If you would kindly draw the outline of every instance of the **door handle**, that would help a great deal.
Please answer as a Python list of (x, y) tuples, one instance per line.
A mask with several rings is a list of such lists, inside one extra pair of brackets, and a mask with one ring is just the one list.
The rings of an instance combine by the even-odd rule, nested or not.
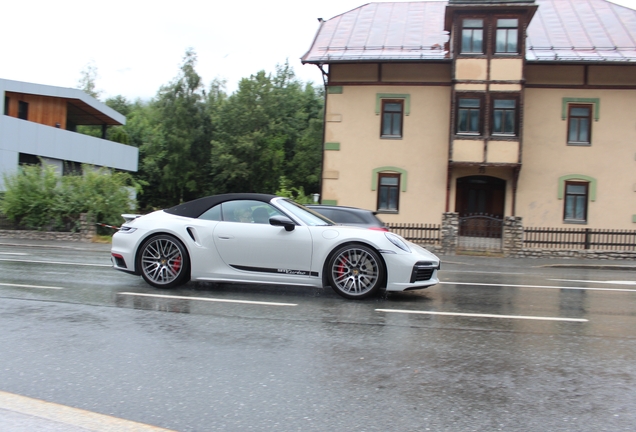
[(233, 237), (235, 236), (227, 235), (218, 235), (218, 238), (222, 240), (227, 240), (235, 238)]

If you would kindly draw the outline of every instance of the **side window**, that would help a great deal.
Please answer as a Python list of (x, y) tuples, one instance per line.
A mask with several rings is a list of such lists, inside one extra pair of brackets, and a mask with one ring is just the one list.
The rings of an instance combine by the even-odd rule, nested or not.
[(568, 134), (567, 143), (570, 145), (591, 145), (591, 125), (593, 106), (591, 105), (578, 105), (572, 104), (568, 106)]
[(467, 98), (461, 97), (458, 99), (457, 110), (457, 134), (462, 134), (481, 135), (481, 105), (482, 107), (481, 99), (477, 98)]
[(377, 209), (381, 211), (399, 211), (400, 174), (392, 173), (378, 173), (378, 196)]
[(276, 215), (284, 215), (270, 204), (264, 202), (251, 200), (236, 200), (227, 202), (220, 204), (222, 219), (224, 221), (246, 223), (250, 223), (269, 224), (269, 217)]
[(401, 138), (403, 130), (402, 127), (403, 122), (404, 104), (404, 100), (382, 100), (382, 113), (381, 136), (383, 138)]
[(484, 19), (464, 19), (462, 22), (462, 33), (460, 54), (484, 54), (484, 46), (483, 42), (484, 38)]
[(587, 206), (588, 200), (589, 184), (585, 182), (575, 182), (565, 181), (564, 208), (564, 221), (577, 222), (587, 222)]
[(221, 204), (219, 204), (209, 209), (201, 215), (200, 214), (199, 219), (209, 220), (214, 221), (221, 221)]
[(10, 102), (10, 98), (7, 96), (5, 96), (4, 103), (4, 115), (9, 115)]
[(492, 133), (494, 135), (498, 135), (517, 136), (517, 101), (514, 99), (494, 99), (493, 104)]
[(333, 216), (331, 219), (338, 223), (364, 223), (364, 220), (358, 216), (350, 212), (339, 210), (334, 210)]
[(518, 29), (519, 23), (519, 19), (497, 19), (496, 39), (495, 48), (495, 53), (500, 54), (516, 54), (520, 51), (518, 47), (519, 35)]

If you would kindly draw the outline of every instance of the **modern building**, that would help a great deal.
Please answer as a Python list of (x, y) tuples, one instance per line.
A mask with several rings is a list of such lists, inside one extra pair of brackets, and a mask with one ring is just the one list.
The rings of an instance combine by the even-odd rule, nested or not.
[(591, 228), (636, 229), (636, 11), (602, 0), (454, 0), (393, 3), (369, 3), (320, 23), (315, 39), (301, 62), (321, 67), (327, 85), (321, 202), (379, 210), (385, 222), (439, 223), (445, 212), (459, 212), (459, 217), (482, 212), (496, 217), (517, 216), (529, 227), (566, 227), (578, 224)]
[[(4, 102), (3, 115), (0, 116), (0, 191), (4, 190), (3, 174), (12, 174), (16, 172), (20, 164), (26, 164), (43, 162), (54, 165), (62, 175), (67, 170), (75, 170), (83, 164), (135, 172), (138, 167), (138, 148), (106, 140), (106, 131), (108, 126), (125, 124), (126, 120), (124, 116), (80, 90), (8, 80), (0, 79), (0, 96)], [(101, 126), (102, 139), (75, 132), (77, 127), (83, 125)]]

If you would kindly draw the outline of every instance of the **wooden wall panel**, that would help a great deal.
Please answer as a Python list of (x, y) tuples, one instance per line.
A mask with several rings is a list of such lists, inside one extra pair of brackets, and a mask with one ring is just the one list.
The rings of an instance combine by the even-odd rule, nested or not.
[(58, 123), (62, 129), (66, 129), (67, 107), (67, 103), (64, 99), (45, 96), (8, 92), (4, 93), (10, 99), (9, 110), (9, 116), (18, 117), (18, 101), (22, 101), (29, 104), (28, 121), (55, 127)]

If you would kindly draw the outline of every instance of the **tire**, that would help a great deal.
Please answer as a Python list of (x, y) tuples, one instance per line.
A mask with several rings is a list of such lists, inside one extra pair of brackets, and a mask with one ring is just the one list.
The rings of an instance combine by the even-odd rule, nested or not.
[(142, 245), (140, 249), (138, 261), (141, 274), (144, 280), (150, 285), (157, 288), (172, 288), (186, 283), (190, 278), (190, 260), (186, 249), (182, 242), (174, 237), (167, 235), (157, 235), (146, 240)]
[(331, 287), (340, 295), (349, 299), (362, 299), (377, 294), (384, 280), (385, 270), (384, 265), (378, 254), (372, 249), (366, 246), (358, 244), (349, 244), (341, 247), (334, 252), (327, 265), (328, 279)]

